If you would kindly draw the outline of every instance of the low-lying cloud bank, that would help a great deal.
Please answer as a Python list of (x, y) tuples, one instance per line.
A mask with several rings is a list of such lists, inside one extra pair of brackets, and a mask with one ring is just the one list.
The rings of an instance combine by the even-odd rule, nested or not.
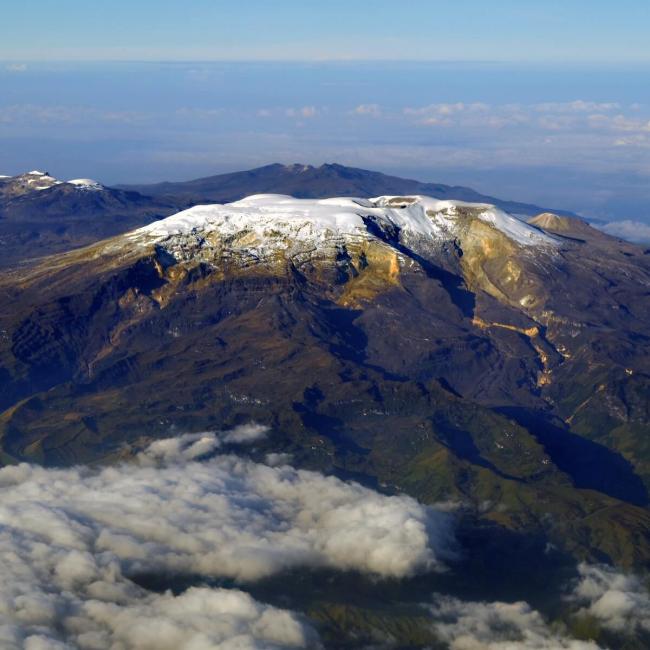
[(600, 650), (598, 645), (590, 641), (580, 641), (568, 638), (562, 631), (555, 631), (545, 622), (541, 614), (524, 602), (507, 603), (503, 602), (477, 602), (463, 601), (449, 597), (441, 597), (431, 609), (435, 630), (442, 640), (447, 642), (452, 650)]
[(256, 602), (240, 590), (193, 588), (180, 595), (154, 594), (140, 588), (128, 578), (137, 574), (190, 575), (250, 581), (296, 566), (357, 570), (384, 577), (401, 577), (438, 567), (453, 545), (449, 516), (404, 497), (387, 497), (355, 484), (286, 466), (267, 467), (232, 455), (214, 455), (224, 443), (249, 443), (264, 434), (264, 428), (244, 427), (225, 434), (199, 434), (155, 442), (129, 464), (100, 468), (47, 469), (25, 464), (0, 469), (0, 563), (4, 569), (0, 590), (0, 646), (8, 648), (171, 649), (315, 647), (314, 632), (294, 614)]
[[(152, 443), (129, 463), (101, 468), (50, 469), (24, 464), (0, 469), (0, 648), (42, 650), (173, 650), (319, 648), (318, 634), (300, 615), (259, 602), (243, 591), (251, 581), (298, 566), (353, 570), (382, 577), (399, 578), (442, 567), (454, 546), (450, 516), (407, 497), (388, 497), (356, 484), (283, 465), (279, 455), (270, 467), (224, 452), (224, 445), (252, 444), (267, 433), (264, 427), (250, 425), (222, 433), (194, 434)], [(584, 618), (611, 635), (650, 636), (650, 595), (641, 580), (608, 567), (581, 564), (575, 581), (559, 596), (567, 605), (564, 620), (552, 624), (525, 602), (471, 602), (439, 594), (429, 608), (434, 633), (453, 650), (601, 650), (608, 646), (572, 638), (571, 623)], [(179, 595), (146, 591), (133, 578), (146, 575), (167, 578), (190, 576), (197, 582), (223, 578), (237, 580), (239, 588), (192, 587)]]
[(650, 593), (638, 576), (622, 573), (609, 566), (583, 564), (578, 565), (578, 577), (565, 594), (558, 594), (558, 600), (565, 600), (567, 607), (566, 620), (550, 624), (526, 602), (478, 602), (464, 601), (448, 596), (438, 596), (430, 609), (436, 634), (454, 650), (606, 650), (607, 646), (592, 641), (571, 638), (567, 624), (587, 620), (596, 633), (599, 629), (621, 639), (650, 639)]
[(650, 224), (642, 222), (629, 220), (620, 220), (622, 221), (611, 222), (598, 227), (605, 232), (610, 235), (631, 241), (637, 243), (650, 243)]
[[(64, 590), (53, 581), (43, 592), (35, 591), (16, 597), (13, 610), (2, 617), (6, 619), (0, 626), (0, 645), (3, 649), (46, 650), (80, 649), (97, 650), (177, 650), (184, 648), (195, 650), (255, 650), (320, 647), (314, 630), (300, 620), (292, 613), (256, 602), (247, 594), (238, 590), (191, 588), (180, 596), (150, 594), (128, 584), (118, 575), (113, 575), (112, 591), (100, 575), (96, 582), (83, 585), (80, 581)], [(3, 602), (2, 611), (9, 604)]]
[(623, 632), (629, 634), (645, 633), (650, 634), (650, 593), (639, 578), (634, 575), (621, 573), (610, 567), (582, 564), (578, 567), (580, 577), (569, 599), (582, 606), (577, 615), (586, 615), (594, 618), (605, 628), (617, 633)]

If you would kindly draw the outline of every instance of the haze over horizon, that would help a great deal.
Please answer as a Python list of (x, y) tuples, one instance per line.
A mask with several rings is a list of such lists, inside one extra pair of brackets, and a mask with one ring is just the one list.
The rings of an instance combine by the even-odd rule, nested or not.
[(650, 83), (650, 51), (645, 34), (650, 11), (646, 3), (628, 0), (614, 7), (605, 2), (554, 2), (541, 8), (508, 0), (495, 9), (474, 0), (450, 3), (416, 1), (403, 8), (401, 22), (391, 2), (313, 2), (247, 3), (245, 11), (227, 2), (194, 2), (190, 12), (180, 1), (127, 3), (120, 1), (86, 11), (78, 0), (40, 3), (41, 11), (15, 4), (4, 9), (0, 61), (0, 173), (13, 174), (41, 167), (62, 178), (93, 177), (107, 184), (181, 180), (261, 166), (272, 162), (317, 164), (334, 162), (422, 180), (469, 186), (483, 193), (571, 210), (600, 220), (633, 222), (627, 229), (650, 229)]
[(502, 0), (496, 8), (476, 0), (436, 1), (413, 0), (397, 9), (391, 0), (361, 0), (354, 3), (338, 0), (328, 2), (289, 0), (271, 3), (260, 0), (248, 0), (245, 8), (225, 0), (193, 0), (190, 6), (178, 0), (141, 0), (136, 3), (120, 0), (94, 7), (91, 13), (83, 0), (43, 0), (28, 5), (13, 3), (3, 9), (3, 37), (0, 46), (0, 60), (59, 61), (147, 60), (151, 61), (226, 60), (385, 60), (474, 61), (600, 62), (650, 62), (646, 30), (649, 8), (642, 0), (623, 0), (615, 5), (603, 0), (548, 1), (542, 6), (510, 0)]
[(132, 0), (3, 2), (0, 22), (0, 649), (13, 650), (646, 650), (650, 649), (650, 5), (647, 0), (550, 0), (546, 2), (463, 0)]

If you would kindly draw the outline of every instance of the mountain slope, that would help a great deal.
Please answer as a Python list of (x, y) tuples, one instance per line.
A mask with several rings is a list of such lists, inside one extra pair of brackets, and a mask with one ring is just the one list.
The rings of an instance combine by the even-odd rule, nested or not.
[(41, 256), (64, 251), (91, 243), (110, 236), (124, 232), (155, 219), (172, 214), (178, 207), (172, 202), (149, 198), (138, 193), (106, 187), (89, 179), (76, 179), (64, 183), (42, 172), (35, 171), (15, 177), (0, 179), (0, 266), (8, 266)]
[(0, 438), (4, 460), (29, 459), (51, 464), (93, 461), (122, 454), (126, 444), (179, 431), (197, 431), (255, 420), (269, 425), (274, 433), (259, 451), (292, 453), (295, 463), (412, 494), (426, 502), (451, 499), (462, 503), (482, 524), (520, 536), (541, 536), (580, 558), (608, 558), (625, 566), (650, 563), (650, 467), (648, 395), (650, 391), (650, 258), (638, 247), (604, 236), (595, 242), (551, 233), (519, 221), (494, 206), (408, 196), (310, 201), (274, 195), (253, 197), (228, 205), (196, 207), (135, 231), (0, 276)]
[(483, 196), (467, 188), (425, 183), (388, 176), (379, 173), (336, 165), (308, 166), (274, 164), (252, 170), (211, 177), (188, 182), (109, 188), (87, 178), (62, 182), (45, 172), (35, 171), (13, 177), (0, 177), (0, 267), (6, 267), (42, 256), (74, 249), (132, 229), (196, 204), (237, 200), (254, 193), (277, 192), (305, 198), (322, 198), (336, 196), (370, 196), (404, 194), (432, 195), (442, 199), (454, 199), (492, 203), (505, 210), (524, 215), (535, 215), (543, 210), (535, 206), (505, 201)]
[[(512, 213), (533, 216), (546, 210), (531, 204), (502, 200), (481, 194), (469, 188), (435, 183), (428, 183), (386, 175), (381, 173), (334, 164), (325, 164), (318, 167), (300, 164), (282, 165), (277, 163), (250, 170), (219, 175), (183, 182), (169, 182), (146, 185), (124, 185), (120, 187), (137, 191), (147, 195), (173, 197), (189, 205), (205, 202), (226, 202), (238, 200), (248, 195), (260, 193), (281, 193), (303, 198), (323, 198), (337, 196), (420, 195), (434, 196), (440, 199), (450, 199), (493, 204), (502, 209)], [(572, 216), (570, 212), (558, 213)]]

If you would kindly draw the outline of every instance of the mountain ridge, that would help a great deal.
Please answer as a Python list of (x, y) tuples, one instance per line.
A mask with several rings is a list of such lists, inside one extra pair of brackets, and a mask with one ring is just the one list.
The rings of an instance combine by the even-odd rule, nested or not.
[(107, 187), (90, 179), (75, 179), (68, 181), (60, 181), (45, 172), (35, 171), (13, 177), (0, 178), (0, 268), (25, 262), (31, 259), (76, 248), (131, 229), (176, 212), (178, 208), (174, 203), (146, 197), (136, 192)]
[[(339, 196), (434, 195), (441, 199), (464, 200), (494, 204), (508, 212), (519, 212), (523, 216), (533, 216), (544, 210), (533, 205), (504, 201), (480, 194), (467, 188), (415, 181), (335, 164), (328, 164), (317, 167), (299, 164), (285, 165), (275, 163), (260, 168), (198, 179), (184, 183), (167, 183), (144, 186), (123, 186), (109, 187), (88, 179), (61, 181), (44, 172), (36, 170), (12, 177), (0, 177), (0, 267), (5, 267), (90, 244), (103, 238), (120, 234), (195, 205), (206, 203), (228, 203), (258, 193), (290, 194), (299, 198), (323, 198)], [(563, 216), (572, 214), (560, 211)]]
[(326, 198), (332, 196), (358, 196), (403, 195), (416, 194), (440, 198), (493, 204), (508, 212), (531, 216), (544, 212), (554, 212), (560, 215), (575, 217), (579, 216), (569, 211), (544, 208), (529, 203), (505, 200), (482, 194), (470, 188), (407, 179), (378, 172), (331, 163), (316, 166), (298, 163), (287, 165), (273, 163), (254, 169), (209, 176), (188, 181), (147, 184), (116, 184), (117, 188), (130, 189), (153, 196), (180, 196), (190, 204), (208, 200), (219, 203), (233, 202), (251, 194), (272, 193), (287, 194), (301, 198)]
[[(298, 466), (385, 485), (426, 502), (458, 499), (484, 524), (522, 535), (541, 535), (577, 558), (609, 558), (619, 565), (650, 566), (650, 454), (646, 454), (650, 352), (646, 324), (650, 319), (650, 260), (640, 247), (609, 237), (574, 237), (526, 224), (490, 206), (405, 196), (308, 200), (274, 196), (254, 196), (233, 204), (196, 207), (140, 229), (0, 274), (0, 445), (4, 462), (27, 460), (56, 465), (111, 459), (138, 440), (257, 421), (272, 429), (266, 452), (290, 453)], [(513, 237), (514, 226), (533, 238)]]

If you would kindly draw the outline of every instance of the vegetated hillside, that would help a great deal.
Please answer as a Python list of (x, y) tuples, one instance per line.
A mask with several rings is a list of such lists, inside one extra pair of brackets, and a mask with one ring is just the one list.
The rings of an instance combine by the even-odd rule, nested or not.
[(641, 249), (570, 221), (552, 232), (521, 222), (495, 207), (415, 197), (385, 197), (373, 201), (340, 199), (302, 201), (280, 196), (256, 196), (232, 205), (197, 207), (131, 233), (0, 275), (0, 433), (4, 461), (25, 459), (54, 465), (87, 462), (122, 454), (123, 445), (140, 439), (234, 425), (252, 420), (270, 425), (273, 433), (261, 450), (292, 453), (295, 463), (409, 493), (426, 502), (449, 499), (465, 504), (468, 518), (500, 535), (547, 540), (576, 558), (608, 559), (620, 565), (647, 566), (650, 559), (650, 448), (649, 444), (650, 346), (650, 257)]

